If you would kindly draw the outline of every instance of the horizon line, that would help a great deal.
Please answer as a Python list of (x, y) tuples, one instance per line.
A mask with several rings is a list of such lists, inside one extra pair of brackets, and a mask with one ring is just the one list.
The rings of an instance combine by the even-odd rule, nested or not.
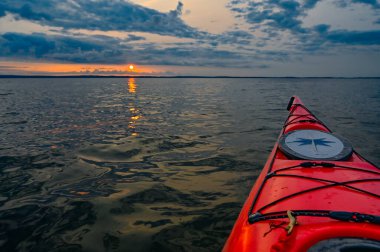
[(366, 77), (358, 76), (354, 77), (332, 76), (232, 76), (228, 75), (224, 76), (224, 75), (209, 76), (205, 75), (206, 76), (200, 75), (181, 75), (165, 76), (159, 75), (155, 76), (149, 75), (134, 75), (136, 76), (128, 75), (12, 75), (0, 74), (0, 78), (248, 78), (289, 78), (300, 79), (304, 78), (319, 79), (380, 79), (380, 76), (364, 76)]

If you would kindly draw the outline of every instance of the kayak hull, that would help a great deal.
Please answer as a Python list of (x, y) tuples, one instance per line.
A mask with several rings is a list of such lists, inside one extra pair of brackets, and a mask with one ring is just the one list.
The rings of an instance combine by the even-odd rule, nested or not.
[[(250, 216), (259, 215), (270, 215), (277, 212), (296, 211), (334, 211), (355, 212), (368, 215), (380, 216), (380, 170), (355, 152), (346, 160), (342, 161), (304, 160), (291, 159), (281, 151), (277, 141), (261, 173), (251, 191), (244, 205), (229, 237), (222, 251), (305, 251), (318, 242), (329, 239), (346, 237), (355, 238), (363, 238), (371, 240), (380, 240), (380, 225), (368, 222), (343, 221), (319, 216), (298, 216), (296, 220), (297, 224), (293, 225), (291, 232), (288, 231), (291, 218), (266, 219), (252, 223), (249, 220)], [(310, 129), (319, 131), (330, 132), (328, 128), (313, 115), (302, 103), (298, 97), (294, 97), (289, 107), (290, 112), (280, 136), (296, 130)]]

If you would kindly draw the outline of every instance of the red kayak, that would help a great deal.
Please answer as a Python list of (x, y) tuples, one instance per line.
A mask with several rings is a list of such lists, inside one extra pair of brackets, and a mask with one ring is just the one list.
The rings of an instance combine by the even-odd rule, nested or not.
[(353, 150), (349, 142), (342, 137), (332, 134), (328, 127), (319, 120), (306, 108), (298, 97), (293, 96), (288, 105), (289, 114), (279, 138), (272, 151), (261, 174), (258, 178), (245, 203), (229, 237), (222, 251), (236, 251), (240, 252), (249, 251), (297, 251), (332, 251), (351, 252), (380, 251), (380, 169), (365, 159)]

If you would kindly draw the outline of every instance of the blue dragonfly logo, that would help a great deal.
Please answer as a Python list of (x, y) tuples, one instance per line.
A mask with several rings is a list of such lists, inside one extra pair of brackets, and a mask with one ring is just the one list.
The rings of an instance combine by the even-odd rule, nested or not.
[(326, 140), (326, 138), (311, 139), (305, 138), (297, 138), (297, 140), (289, 143), (299, 143), (298, 147), (299, 146), (305, 146), (309, 145), (314, 146), (315, 150), (318, 151), (317, 147), (320, 146), (324, 146), (331, 147), (330, 143), (331, 144), (336, 142), (332, 141)]
[(313, 139), (301, 138), (297, 138), (298, 140), (289, 143), (299, 143), (299, 146), (310, 145), (314, 144), (316, 146), (320, 145), (321, 146), (325, 146), (332, 147), (328, 144), (332, 143), (336, 143), (332, 141), (325, 140), (326, 138)]

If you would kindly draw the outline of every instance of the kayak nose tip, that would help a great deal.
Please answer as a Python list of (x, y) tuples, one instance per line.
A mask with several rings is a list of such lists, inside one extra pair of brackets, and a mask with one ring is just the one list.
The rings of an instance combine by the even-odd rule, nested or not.
[(290, 110), (293, 104), (295, 97), (296, 96), (292, 96), (289, 101), (287, 107), (287, 111), (291, 111)]

